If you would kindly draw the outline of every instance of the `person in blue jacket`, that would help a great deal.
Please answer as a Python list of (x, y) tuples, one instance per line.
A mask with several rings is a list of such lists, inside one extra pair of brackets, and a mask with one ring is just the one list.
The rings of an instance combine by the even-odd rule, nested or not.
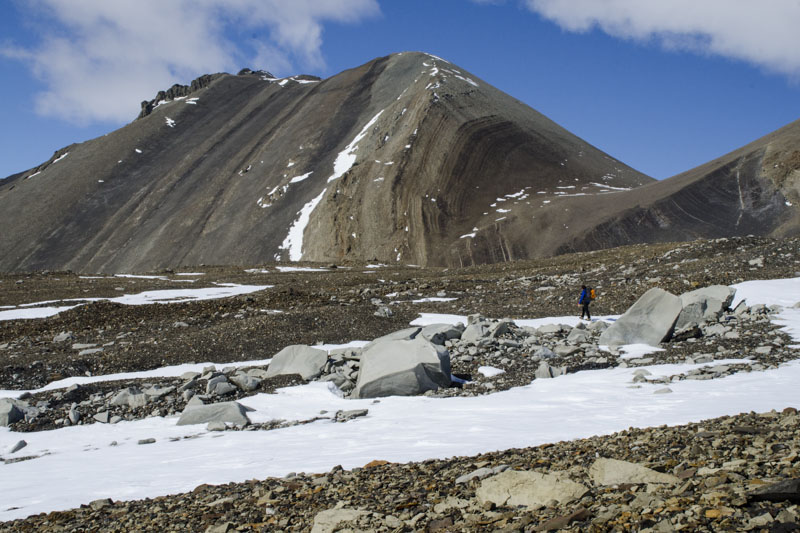
[(582, 290), (579, 299), (578, 303), (581, 307), (582, 305), (580, 319), (583, 319), (585, 314), (587, 320), (591, 320), (589, 308), (589, 304), (591, 303), (591, 299), (590, 290), (585, 286), (587, 285), (582, 285)]

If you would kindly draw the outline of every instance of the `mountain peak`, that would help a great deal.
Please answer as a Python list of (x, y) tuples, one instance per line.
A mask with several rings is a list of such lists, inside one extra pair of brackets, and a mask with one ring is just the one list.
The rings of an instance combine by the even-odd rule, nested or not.
[[(461, 67), (425, 52), (404, 52), (382, 57), (324, 80), (305, 75), (277, 78), (265, 71), (241, 70), (238, 75), (216, 74), (202, 76), (187, 86), (175, 85), (144, 104), (139, 120), (105, 136), (70, 148), (68, 158), (56, 158), (40, 172), (8, 179), (0, 191), (0, 269), (67, 268), (82, 271), (137, 271), (196, 264), (253, 264), (275, 260), (337, 261), (351, 259), (409, 264), (458, 266), (551, 255), (574, 249), (595, 249), (623, 243), (721, 236), (737, 232), (768, 234), (787, 221), (782, 193), (757, 175), (758, 157), (742, 167), (731, 182), (732, 167), (725, 173), (659, 183), (618, 161)], [(733, 197), (732, 183), (741, 185)], [(704, 194), (716, 209), (708, 209)]]

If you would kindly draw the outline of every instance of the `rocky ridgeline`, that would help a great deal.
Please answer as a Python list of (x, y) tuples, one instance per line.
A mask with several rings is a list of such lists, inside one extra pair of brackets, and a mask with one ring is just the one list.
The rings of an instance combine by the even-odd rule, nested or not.
[(528, 532), (557, 530), (575, 532), (635, 531), (647, 533), (682, 531), (797, 531), (800, 514), (800, 419), (794, 408), (779, 412), (741, 414), (681, 426), (626, 430), (611, 435), (464, 457), (400, 464), (377, 460), (348, 471), (336, 466), (330, 472), (315, 474), (293, 473), (284, 477), (215, 486), (201, 485), (191, 492), (135, 501), (97, 500), (78, 509), (53, 512), (1, 524), (0, 531), (16, 533), (70, 531), (196, 531), (208, 533), (230, 533), (236, 531), (311, 531), (317, 533), (343, 531), (410, 532)]

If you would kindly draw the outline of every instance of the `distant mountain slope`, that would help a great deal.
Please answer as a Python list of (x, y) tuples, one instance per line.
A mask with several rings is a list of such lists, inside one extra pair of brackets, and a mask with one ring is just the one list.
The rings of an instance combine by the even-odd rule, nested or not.
[[(800, 119), (733, 152), (677, 176), (618, 195), (610, 205), (606, 197), (591, 206), (592, 216), (587, 218), (580, 231), (558, 248), (556, 253), (578, 250), (588, 250), (634, 243), (676, 241), (744, 235), (797, 236), (800, 231)], [(590, 209), (589, 203), (584, 198), (573, 209)]]
[(141, 118), (108, 135), (63, 149), (44, 165), (0, 182), (0, 270), (69, 269), (88, 272), (137, 271), (192, 264), (251, 264), (274, 260), (325, 260), (358, 259), (434, 265), (497, 261), (553, 253), (553, 244), (520, 214), (546, 198), (559, 199), (575, 189), (591, 195), (629, 189), (654, 181), (574, 136), (539, 113), (451, 63), (424, 53), (402, 53), (381, 58), (323, 81), (307, 76), (277, 79), (264, 72), (206, 76), (189, 87), (177, 86), (144, 104)]

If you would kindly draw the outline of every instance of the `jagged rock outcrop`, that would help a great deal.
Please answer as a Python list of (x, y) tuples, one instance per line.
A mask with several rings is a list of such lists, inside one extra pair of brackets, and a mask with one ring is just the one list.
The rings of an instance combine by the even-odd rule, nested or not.
[[(159, 91), (154, 99), (147, 101), (142, 101), (141, 106), (141, 111), (137, 118), (140, 119), (145, 117), (152, 113), (153, 109), (159, 105), (168, 103), (178, 99), (185, 98), (191, 94), (210, 85), (215, 80), (226, 74), (223, 73), (216, 73), (214, 74), (207, 74), (199, 77), (194, 80), (188, 85), (175, 84), (165, 91)], [(238, 74), (243, 75), (254, 73), (248, 69), (245, 69)]]

